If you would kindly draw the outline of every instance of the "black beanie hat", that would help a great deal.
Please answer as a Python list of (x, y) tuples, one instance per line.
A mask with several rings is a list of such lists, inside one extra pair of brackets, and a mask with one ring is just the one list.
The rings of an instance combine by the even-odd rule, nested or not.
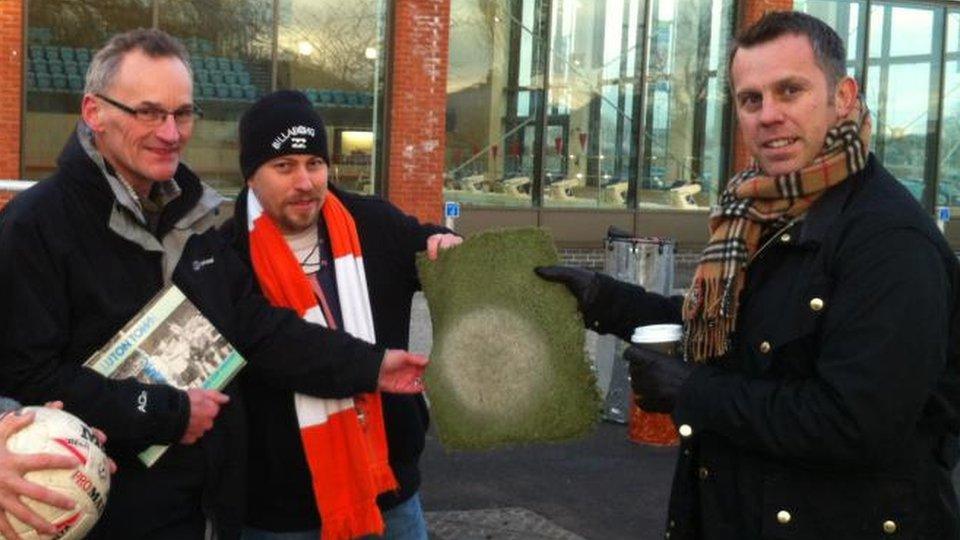
[(250, 178), (263, 163), (280, 156), (292, 154), (310, 154), (320, 156), (329, 164), (326, 134), (323, 120), (313, 108), (308, 98), (302, 92), (290, 90), (281, 90), (262, 97), (245, 112), (239, 121), (240, 163), (242, 173), (245, 180)]

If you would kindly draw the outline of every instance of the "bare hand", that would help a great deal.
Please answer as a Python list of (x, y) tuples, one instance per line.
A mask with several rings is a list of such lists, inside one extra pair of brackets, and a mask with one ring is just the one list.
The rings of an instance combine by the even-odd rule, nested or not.
[(229, 402), (229, 397), (223, 393), (213, 390), (193, 388), (187, 391), (190, 402), (190, 418), (186, 429), (180, 442), (188, 445), (194, 443), (213, 427), (214, 421), (220, 410), (221, 406)]
[(380, 390), (392, 393), (407, 394), (415, 394), (423, 391), (423, 385), (422, 376), (429, 361), (426, 357), (401, 350), (391, 350), (386, 352), (380, 368), (378, 384)]
[(24, 504), (20, 497), (24, 496), (34, 500), (65, 509), (72, 509), (77, 505), (73, 500), (64, 495), (28, 481), (23, 477), (27, 472), (51, 469), (73, 469), (79, 465), (79, 461), (73, 456), (43, 453), (29, 454), (14, 453), (7, 450), (7, 440), (11, 436), (31, 423), (34, 419), (34, 413), (22, 414), (15, 412), (4, 415), (0, 420), (0, 535), (10, 540), (21, 539), (14, 531), (4, 510), (43, 534), (55, 534), (56, 528)]
[[(91, 428), (93, 431), (100, 444), (101, 448), (105, 448), (107, 438), (104, 432), (96, 428)], [(62, 410), (64, 405), (62, 401), (57, 400), (45, 403), (44, 407), (53, 409)], [(107, 455), (109, 471), (112, 474), (116, 472), (117, 468), (116, 463)]]
[(429, 260), (436, 260), (439, 254), (439, 250), (449, 249), (462, 243), (463, 239), (456, 235), (448, 233), (442, 234), (434, 234), (427, 238), (427, 255)]

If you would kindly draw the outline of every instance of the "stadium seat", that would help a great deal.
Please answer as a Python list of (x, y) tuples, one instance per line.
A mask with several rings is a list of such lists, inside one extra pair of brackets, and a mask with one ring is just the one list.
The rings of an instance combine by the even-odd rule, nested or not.
[(37, 86), (38, 90), (43, 91), (50, 91), (52, 88), (52, 80), (50, 75), (46, 73), (38, 73), (36, 77), (37, 77)]
[(208, 83), (200, 84), (201, 91), (200, 93), (202, 98), (211, 98), (215, 97), (216, 93), (213, 85)]
[(251, 85), (247, 85), (243, 87), (245, 99), (250, 100), (255, 100), (257, 97), (257, 90), (255, 86)]
[(28, 46), (29, 54), (30, 59), (35, 61), (40, 60), (45, 60), (43, 48), (40, 46), (32, 45)]
[(68, 81), (68, 86), (71, 91), (76, 92), (82, 92), (84, 85), (84, 81), (80, 76), (76, 75), (70, 75), (67, 77)]
[(77, 61), (81, 63), (81, 64), (85, 63), (89, 63), (91, 56), (89, 49), (83, 48), (77, 48), (76, 51), (76, 55)]
[(60, 61), (60, 56), (59, 47), (49, 46), (44, 46), (44, 55), (47, 61)]
[(218, 71), (214, 70), (212, 71), (208, 71), (208, 77), (210, 83), (215, 85), (222, 84), (224, 80), (223, 74)]
[(226, 99), (230, 97), (230, 88), (223, 84), (215, 85), (216, 93), (216, 97), (222, 99)]
[(76, 75), (80, 75), (79, 70), (79, 65), (76, 61), (68, 60), (63, 63), (64, 67), (64, 71), (67, 76)]
[(58, 60), (49, 60), (47, 63), (48, 70), (51, 75), (55, 75), (64, 74), (64, 66), (62, 62)]
[(27, 72), (27, 87), (30, 91), (36, 89), (37, 85), (36, 78), (36, 74), (32, 72)]
[(204, 58), (204, 67), (209, 71), (218, 71), (219, 67), (216, 58), (208, 56)]
[(246, 68), (241, 60), (236, 58), (231, 60), (232, 67), (232, 71), (239, 73), (246, 72)]
[(218, 64), (220, 71), (227, 72), (232, 72), (232, 65), (230, 60), (226, 58), (220, 57), (217, 58)]
[(60, 49), (60, 58), (64, 61), (75, 61), (76, 59), (75, 50), (71, 47), (62, 46)]
[(326, 90), (320, 90), (317, 96), (317, 100), (318, 104), (329, 105), (333, 103), (333, 97), (331, 92)]
[(247, 71), (238, 72), (238, 83), (242, 85), (249, 85), (251, 81), (250, 75)]
[(197, 83), (204, 84), (210, 81), (209, 73), (204, 69), (198, 69), (200, 68), (194, 70), (194, 77)]
[(66, 76), (62, 74), (54, 74), (52, 77), (54, 90), (61, 91), (67, 90), (68, 86), (68, 82)]
[(238, 78), (236, 73), (230, 72), (224, 72), (223, 76), (225, 84), (231, 85), (238, 84)]
[(244, 92), (243, 87), (237, 84), (228, 85), (230, 92), (230, 98), (240, 100), (244, 98)]
[(318, 95), (317, 90), (310, 88), (306, 89), (302, 91), (311, 102), (316, 103), (318, 99)]
[(344, 92), (345, 100), (345, 104), (350, 107), (359, 107), (361, 105), (358, 93), (354, 92)]

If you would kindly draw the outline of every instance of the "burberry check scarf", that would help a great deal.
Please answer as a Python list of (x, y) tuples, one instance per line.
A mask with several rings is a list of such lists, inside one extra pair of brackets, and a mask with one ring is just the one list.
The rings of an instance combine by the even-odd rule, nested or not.
[(801, 215), (826, 191), (862, 169), (866, 164), (871, 128), (869, 112), (861, 98), (849, 114), (827, 132), (823, 148), (810, 164), (795, 172), (774, 177), (764, 175), (755, 162), (730, 180), (721, 196), (719, 204), (711, 210), (709, 225), (711, 236), (702, 254), (691, 285), (685, 298), (682, 312), (685, 328), (684, 357), (697, 361), (720, 357), (728, 351), (730, 334), (735, 329), (740, 295), (744, 287), (747, 264), (758, 249), (761, 239)]
[[(397, 483), (390, 468), (380, 394), (376, 392), (343, 399), (325, 399), (294, 393), (294, 403), (321, 523), (321, 540), (344, 540), (383, 532), (384, 524), (376, 502), (377, 495), (397, 488)], [(265, 212), (251, 189), (247, 199), (250, 252), (255, 274), (267, 299), (274, 305), (294, 309), (304, 320), (326, 327), (336, 327), (335, 321), (326, 320), (309, 280), (273, 220)], [(321, 210), (329, 234), (344, 328), (350, 334), (371, 343), (376, 340), (360, 244), (354, 220), (340, 200), (328, 191)]]

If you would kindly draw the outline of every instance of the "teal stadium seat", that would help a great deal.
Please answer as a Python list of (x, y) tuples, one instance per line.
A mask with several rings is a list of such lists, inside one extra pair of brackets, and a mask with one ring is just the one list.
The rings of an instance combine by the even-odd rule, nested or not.
[(214, 86), (208, 83), (205, 83), (200, 86), (201, 90), (200, 94), (202, 98), (208, 99), (212, 98), (216, 96), (216, 92)]
[(203, 84), (210, 82), (209, 72), (204, 69), (194, 69), (194, 77), (198, 84)]
[(243, 87), (237, 84), (232, 84), (228, 86), (230, 93), (230, 98), (240, 100), (244, 99), (244, 94)]
[(52, 77), (54, 90), (59, 91), (66, 91), (68, 88), (68, 84), (67, 77), (62, 74), (54, 74)]
[(303, 90), (304, 95), (313, 103), (316, 103), (318, 99), (318, 94), (317, 90), (310, 88)]
[(36, 74), (32, 72), (27, 72), (27, 86), (28, 90), (35, 90), (37, 86), (36, 78)]
[(41, 91), (48, 91), (52, 90), (52, 79), (50, 75), (46, 73), (38, 73), (36, 77), (37, 77), (37, 89)]
[(226, 58), (220, 57), (217, 58), (218, 64), (220, 71), (227, 72), (232, 72), (232, 65), (230, 60)]
[(82, 78), (78, 75), (70, 75), (67, 77), (69, 90), (73, 92), (82, 92), (84, 86), (84, 82)]
[(76, 59), (75, 50), (71, 47), (62, 46), (60, 49), (60, 56), (61, 60), (65, 61), (75, 61)]
[(243, 89), (245, 99), (252, 101), (257, 98), (257, 90), (255, 86), (251, 85), (246, 85)]
[(76, 57), (78, 62), (83, 63), (88, 63), (91, 59), (91, 54), (89, 49), (83, 48), (77, 48), (76, 51)]
[(215, 71), (219, 70), (217, 59), (209, 56), (204, 58), (204, 67), (209, 71)]
[(233, 68), (232, 71), (239, 73), (247, 71), (243, 63), (240, 59), (232, 59), (231, 63)]
[(224, 72), (223, 76), (225, 84), (231, 85), (238, 84), (238, 78), (236, 73), (232, 72)]
[(216, 85), (224, 83), (224, 78), (222, 73), (213, 69), (212, 71), (208, 71), (208, 75), (210, 83)]
[(51, 46), (44, 46), (44, 56), (47, 61), (60, 61), (59, 47)]
[(354, 92), (345, 92), (345, 104), (350, 107), (358, 107), (361, 105), (360, 100), (358, 93)]
[(30, 45), (28, 46), (29, 52), (29, 56), (31, 60), (45, 60), (43, 48), (40, 46)]
[(230, 97), (230, 88), (223, 84), (215, 84), (216, 93), (216, 97), (220, 99), (226, 99)]
[(63, 62), (65, 75), (66, 74), (68, 77), (74, 75), (80, 75), (79, 70), (79, 65), (76, 61), (72, 60), (67, 60)]
[(317, 100), (318, 104), (325, 105), (330, 105), (334, 103), (332, 92), (327, 90), (320, 90), (317, 95)]
[(238, 80), (239, 84), (244, 85), (249, 85), (251, 81), (250, 74), (246, 71), (238, 72)]
[(51, 75), (56, 75), (65, 74), (64, 67), (62, 62), (58, 60), (48, 60), (47, 64), (48, 70)]

